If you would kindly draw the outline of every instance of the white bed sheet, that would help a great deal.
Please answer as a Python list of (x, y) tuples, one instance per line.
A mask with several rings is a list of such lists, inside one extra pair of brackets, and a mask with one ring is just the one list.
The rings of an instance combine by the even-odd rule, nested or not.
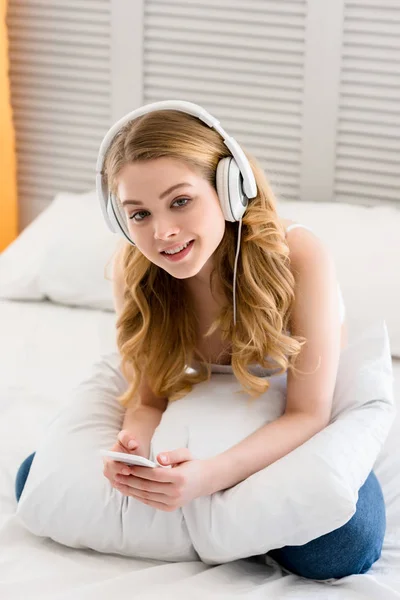
[[(136, 559), (68, 548), (45, 538), (39, 538), (26, 531), (15, 515), (14, 479), (19, 465), (35, 448), (48, 423), (60, 408), (60, 404), (70, 390), (89, 374), (91, 365), (103, 354), (115, 350), (115, 313), (66, 307), (47, 302), (18, 302), (1, 300), (0, 306), (0, 598), (7, 600), (44, 600), (108, 600), (112, 597), (132, 597), (136, 600), (218, 599), (304, 599), (321, 598), (342, 600), (377, 599), (400, 599), (400, 455), (398, 451), (398, 440), (400, 436), (400, 411), (374, 469), (382, 485), (387, 507), (387, 530), (382, 557), (366, 575), (355, 575), (329, 583), (312, 581), (284, 573), (273, 563), (263, 565), (243, 560), (217, 566), (209, 566), (200, 562), (174, 563)], [(400, 360), (394, 364), (396, 398), (400, 404)]]

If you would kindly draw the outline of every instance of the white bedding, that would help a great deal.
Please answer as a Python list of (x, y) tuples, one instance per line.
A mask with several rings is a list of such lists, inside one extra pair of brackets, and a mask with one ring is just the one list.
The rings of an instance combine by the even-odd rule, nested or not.
[[(0, 597), (6, 600), (23, 599), (103, 600), (121, 595), (139, 600), (158, 599), (209, 599), (310, 598), (344, 599), (381, 598), (389, 600), (400, 597), (400, 456), (398, 452), (398, 439), (400, 435), (400, 411), (382, 452), (375, 466), (375, 471), (382, 485), (387, 507), (387, 530), (382, 557), (366, 575), (356, 575), (331, 583), (314, 582), (292, 575), (288, 575), (272, 564), (263, 565), (243, 560), (212, 567), (199, 562), (175, 563), (134, 559), (67, 548), (50, 540), (36, 537), (27, 532), (15, 516), (14, 480), (19, 465), (26, 456), (35, 450), (38, 440), (68, 394), (88, 373), (93, 362), (104, 353), (115, 350), (115, 314), (110, 312), (66, 307), (47, 302), (20, 302), (1, 300), (0, 305), (0, 456)], [(400, 360), (394, 363), (396, 399), (400, 403)]]

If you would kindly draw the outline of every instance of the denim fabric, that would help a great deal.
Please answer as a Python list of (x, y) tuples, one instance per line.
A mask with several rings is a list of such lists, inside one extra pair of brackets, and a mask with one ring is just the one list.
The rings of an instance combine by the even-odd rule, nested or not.
[(374, 563), (380, 558), (386, 527), (386, 515), (384, 499), (380, 485), (372, 470), (364, 484), (360, 489), (355, 513), (346, 524), (331, 532), (300, 546), (288, 546), (270, 551), (268, 555), (289, 571), (298, 575), (315, 580), (322, 580), (334, 578), (341, 578), (349, 575), (366, 573)]
[(16, 479), (15, 484), (15, 494), (18, 503), (19, 500), (25, 485), (35, 453), (33, 453), (26, 458), (23, 462), (19, 468)]
[[(345, 577), (349, 575), (366, 573), (374, 563), (380, 558), (386, 527), (386, 515), (384, 499), (380, 485), (372, 470), (364, 484), (360, 489), (355, 513), (346, 524), (331, 532), (300, 546), (288, 546), (270, 551), (268, 555), (290, 572), (309, 579), (320, 580)], [(17, 502), (21, 496), (35, 453), (33, 453), (24, 460), (20, 467), (16, 478), (15, 489)], [(249, 558), (258, 562), (266, 555), (261, 555)]]

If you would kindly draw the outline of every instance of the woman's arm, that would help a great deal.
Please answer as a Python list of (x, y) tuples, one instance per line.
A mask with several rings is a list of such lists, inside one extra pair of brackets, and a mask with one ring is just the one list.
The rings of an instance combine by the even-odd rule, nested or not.
[(140, 405), (139, 407), (126, 410), (123, 423), (123, 429), (132, 434), (137, 439), (139, 446), (137, 454), (149, 459), (151, 440), (160, 422), (164, 411), (160, 408), (146, 405)]
[(127, 407), (123, 423), (123, 429), (133, 435), (138, 440), (139, 444), (136, 454), (149, 459), (151, 440), (155, 431), (161, 420), (162, 416), (168, 405), (168, 398), (156, 396), (150, 387), (145, 377), (142, 377), (135, 400), (132, 405)]
[(295, 279), (295, 299), (291, 317), (291, 334), (305, 337), (307, 341), (297, 358), (296, 368), (309, 374), (296, 374), (288, 371), (285, 413), (275, 421), (262, 427), (238, 444), (219, 455), (210, 459), (210, 493), (232, 486), (271, 464), (295, 449), (324, 428), (330, 421), (333, 395), (337, 374), (340, 351), (340, 320), (335, 267), (330, 253), (314, 234), (304, 229), (296, 228), (288, 237), (292, 267)]
[(324, 428), (325, 424), (315, 417), (302, 413), (286, 413), (274, 421), (263, 426), (255, 432), (231, 448), (220, 454), (209, 459), (207, 494), (211, 495), (215, 492), (229, 488), (246, 479), (289, 453), (312, 437)]
[(246, 479), (255, 473), (265, 468), (294, 450), (326, 427), (328, 421), (319, 415), (304, 411), (286, 411), (283, 415), (274, 421), (263, 426), (234, 446), (222, 453), (208, 459), (209, 467), (208, 471), (207, 494), (211, 494), (217, 491), (229, 488)]

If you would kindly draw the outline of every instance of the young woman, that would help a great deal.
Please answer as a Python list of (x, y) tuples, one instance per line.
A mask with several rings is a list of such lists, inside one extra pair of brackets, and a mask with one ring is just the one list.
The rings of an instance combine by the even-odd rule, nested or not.
[[(185, 396), (196, 384), (209, 378), (211, 372), (232, 371), (251, 399), (269, 390), (269, 377), (287, 372), (287, 393), (285, 413), (222, 454), (207, 460), (196, 460), (187, 448), (167, 449), (156, 457), (161, 465), (172, 465), (173, 469), (129, 467), (105, 458), (104, 474), (121, 493), (162, 511), (172, 511), (198, 497), (231, 487), (297, 448), (329, 423), (340, 352), (346, 344), (345, 312), (333, 260), (322, 240), (304, 226), (279, 216), (274, 195), (262, 169), (251, 155), (245, 151), (256, 185), (256, 195), (250, 199), (240, 223), (225, 220), (216, 180), (218, 163), (232, 155), (220, 134), (197, 117), (180, 110), (155, 110), (124, 123), (107, 148), (102, 173), (103, 183), (112, 195), (120, 217), (124, 220), (125, 238), (114, 260), (113, 284), (117, 319), (117, 341), (129, 389), (118, 399), (126, 409), (123, 428), (111, 450), (149, 456), (151, 438), (168, 404)], [(385, 529), (385, 513), (382, 492), (373, 471), (360, 491), (356, 514), (345, 526), (303, 546), (281, 548), (269, 554), (284, 567), (307, 578), (324, 579), (365, 572), (379, 558)], [(235, 262), (237, 285), (234, 290)], [(241, 252), (236, 256), (238, 241)]]

